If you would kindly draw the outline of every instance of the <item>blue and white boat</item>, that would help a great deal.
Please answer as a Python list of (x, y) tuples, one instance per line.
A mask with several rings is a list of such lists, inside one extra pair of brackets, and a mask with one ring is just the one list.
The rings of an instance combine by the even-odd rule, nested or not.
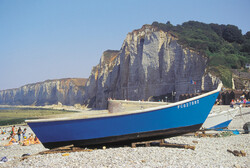
[(187, 133), (199, 130), (209, 114), (219, 93), (221, 87), (220, 85), (217, 89), (195, 97), (178, 102), (163, 106), (140, 110), (130, 112), (116, 113), (110, 113), (108, 114), (89, 117), (47, 119), (27, 120), (26, 121), (43, 145), (47, 148), (52, 148), (69, 145), (86, 147), (91, 146), (120, 145), (127, 144), (134, 142), (149, 140), (153, 140), (176, 136)]
[(228, 109), (221, 110), (220, 108), (213, 110), (211, 110), (211, 111), (207, 118), (202, 126), (202, 129), (218, 129), (227, 128), (235, 116), (239, 111), (240, 107), (237, 107), (231, 108), (228, 106), (227, 105)]

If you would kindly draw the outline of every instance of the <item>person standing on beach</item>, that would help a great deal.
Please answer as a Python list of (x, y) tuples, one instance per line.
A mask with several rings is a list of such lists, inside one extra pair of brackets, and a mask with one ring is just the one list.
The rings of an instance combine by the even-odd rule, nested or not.
[(26, 135), (25, 137), (26, 131), (27, 129), (25, 127), (23, 133), (22, 131), (23, 137), (23, 139), (26, 139)]
[(21, 136), (22, 132), (21, 127), (19, 127), (18, 131), (17, 135), (18, 133), (18, 142), (22, 141), (21, 140)]
[(243, 101), (243, 107), (246, 107), (246, 98), (244, 98)]
[(233, 98), (230, 104), (230, 107), (233, 108), (235, 104), (234, 100)]
[(11, 137), (14, 137), (15, 133), (15, 125), (12, 126)]

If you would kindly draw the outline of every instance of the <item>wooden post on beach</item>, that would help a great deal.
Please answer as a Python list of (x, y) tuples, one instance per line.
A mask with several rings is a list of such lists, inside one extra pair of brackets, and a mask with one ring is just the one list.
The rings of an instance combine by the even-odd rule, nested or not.
[(149, 141), (139, 142), (135, 142), (131, 144), (131, 147), (134, 148), (138, 145), (143, 145), (147, 147), (152, 146), (152, 144), (162, 147), (167, 147), (178, 148), (182, 148), (195, 150), (195, 146), (193, 146), (186, 144), (182, 144), (170, 143), (166, 143), (165, 144), (164, 139), (160, 139), (162, 140)]
[(168, 147), (177, 148), (182, 148), (195, 150), (195, 146), (193, 146), (186, 144), (182, 144), (168, 143), (161, 143), (160, 146)]
[(246, 156), (246, 152), (245, 152), (242, 150), (239, 151), (235, 150), (233, 151), (228, 149), (227, 151), (231, 153), (235, 156)]

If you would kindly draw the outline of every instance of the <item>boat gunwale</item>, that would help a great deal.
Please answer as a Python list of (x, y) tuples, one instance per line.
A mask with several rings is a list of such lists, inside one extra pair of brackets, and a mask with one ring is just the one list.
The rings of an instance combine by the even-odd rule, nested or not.
[(91, 119), (102, 118), (107, 117), (111, 117), (120, 116), (137, 114), (151, 112), (157, 110), (165, 109), (169, 108), (183, 104), (205, 97), (211, 95), (220, 91), (222, 86), (223, 85), (219, 84), (216, 90), (213, 90), (211, 91), (197, 96), (187, 99), (173, 103), (156, 107), (146, 108), (148, 109), (136, 110), (127, 112), (113, 113), (102, 114), (98, 114), (91, 116), (69, 117), (59, 118), (41, 119), (25, 120), (26, 123), (30, 123), (47, 122), (66, 121), (72, 120)]

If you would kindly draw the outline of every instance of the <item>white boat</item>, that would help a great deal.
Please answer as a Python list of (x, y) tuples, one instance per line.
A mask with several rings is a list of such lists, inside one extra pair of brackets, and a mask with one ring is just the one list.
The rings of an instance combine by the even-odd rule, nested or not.
[(235, 108), (230, 108), (222, 110), (221, 108), (212, 109), (212, 110), (205, 121), (202, 126), (202, 129), (216, 129), (227, 128), (230, 123), (238, 112), (240, 107), (233, 107)]

